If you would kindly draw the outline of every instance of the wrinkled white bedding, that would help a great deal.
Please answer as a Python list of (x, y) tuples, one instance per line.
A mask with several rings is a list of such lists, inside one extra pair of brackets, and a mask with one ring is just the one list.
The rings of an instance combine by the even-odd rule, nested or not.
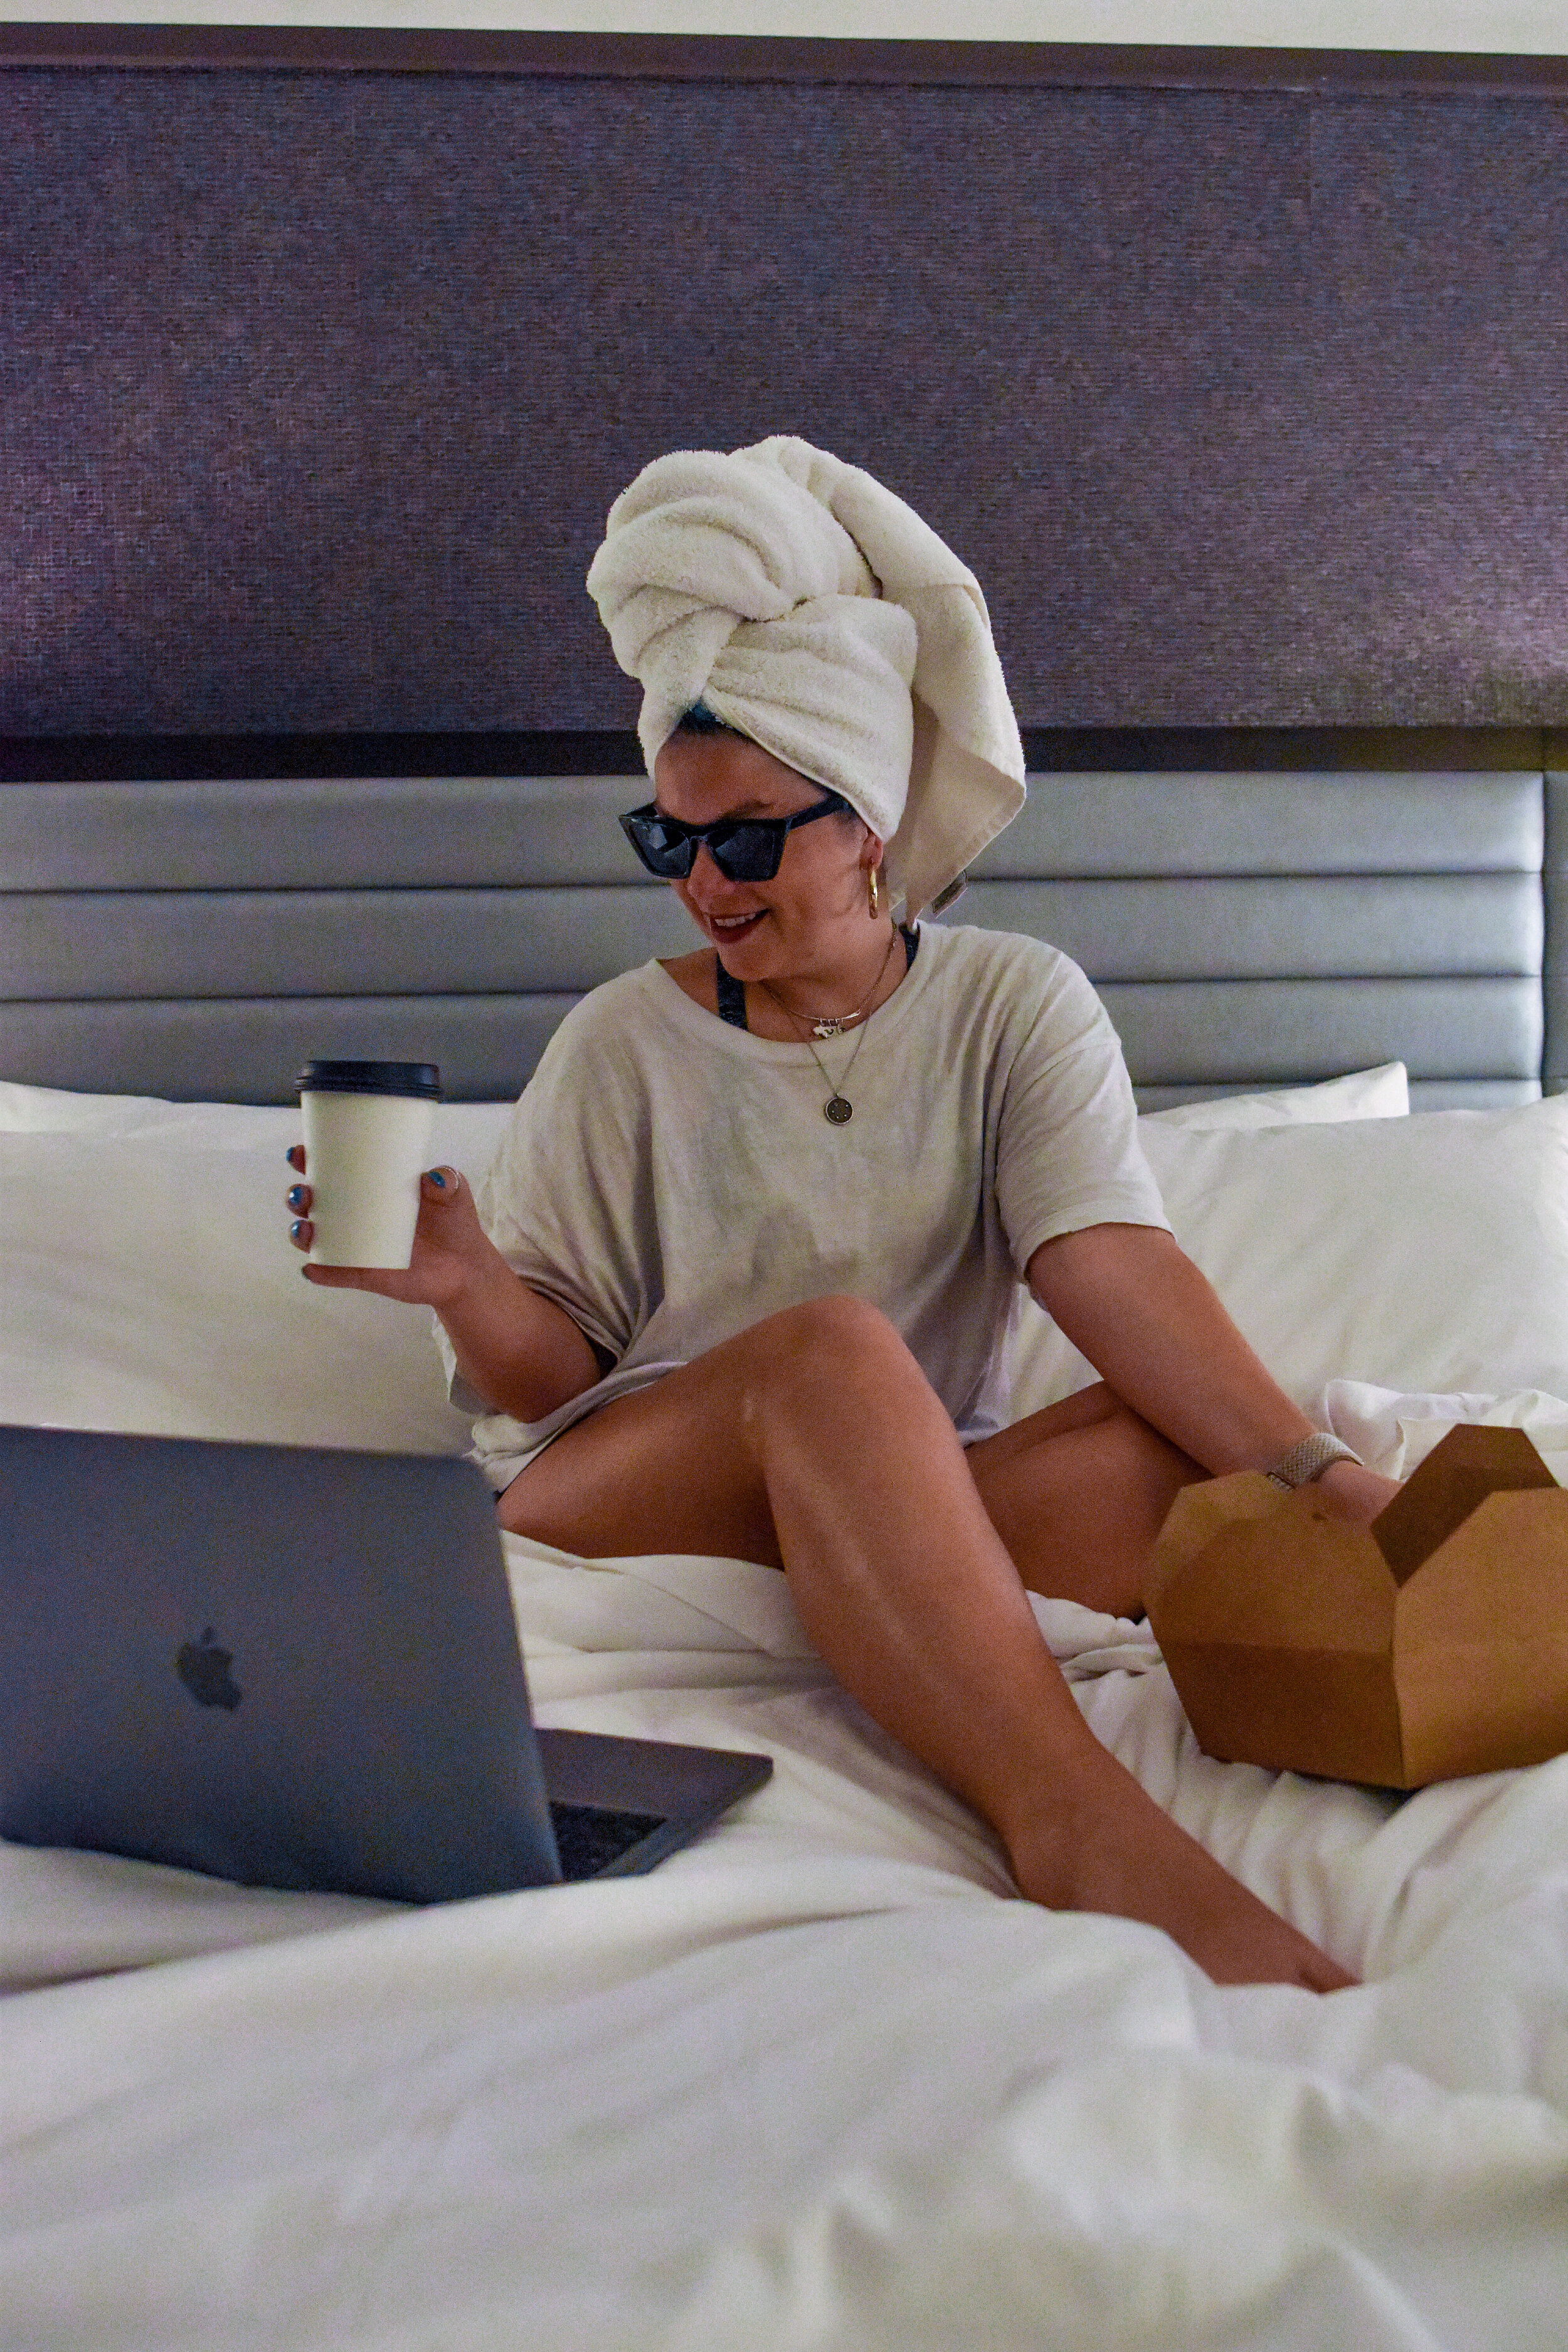
[[(769, 1749), (775, 1777), (709, 1838), (648, 1876), (411, 1913), (343, 1899), (265, 1895), (102, 1857), (0, 1849), (0, 1932), (15, 1996), (5, 2004), (4, 2343), (33, 2352), (377, 2347), (375, 2352), (885, 2347), (890, 2351), (1221, 2347), (1518, 2352), (1568, 2342), (1568, 1760), (1395, 1797), (1214, 1763), (1196, 1750), (1145, 1628), (1042, 1601), (1040, 1617), (1095, 1729), (1190, 1831), (1366, 1980), (1326, 2000), (1286, 1988), (1215, 1989), (1159, 1933), (1120, 1919), (1050, 1915), (1014, 1899), (990, 1835), (837, 1690), (805, 1643), (781, 1577), (746, 1563), (661, 1556), (594, 1564), (511, 1540), (508, 1558), (541, 1721)], [(1445, 1402), (1343, 1388), (1327, 1402), (1409, 1465), (1445, 1420)], [(1568, 1405), (1534, 1398), (1472, 1404), (1530, 1425), (1551, 1457), (1568, 1446)]]

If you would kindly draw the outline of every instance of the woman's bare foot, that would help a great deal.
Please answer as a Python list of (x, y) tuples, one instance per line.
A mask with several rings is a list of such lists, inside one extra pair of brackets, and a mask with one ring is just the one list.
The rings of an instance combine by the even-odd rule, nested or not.
[(1350, 1987), (1358, 1980), (1246, 1888), (1154, 1803), (1131, 1773), (1101, 1749), (1106, 1768), (1088, 1772), (1073, 1798), (1054, 1807), (1047, 1833), (1018, 1838), (1010, 1852), (1021, 1893), (1052, 1908), (1105, 1913), (1139, 1919), (1163, 1929), (1218, 1983), (1286, 1982), (1322, 1993)]

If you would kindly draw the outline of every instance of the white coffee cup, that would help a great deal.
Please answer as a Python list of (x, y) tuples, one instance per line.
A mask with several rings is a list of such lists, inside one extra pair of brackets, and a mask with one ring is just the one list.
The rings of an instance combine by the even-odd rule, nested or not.
[(420, 1200), (420, 1181), (428, 1161), (440, 1087), (436, 1064), (312, 1059), (302, 1070), (299, 1080), (313, 1235), (309, 1260), (328, 1265), (405, 1269), (410, 1262)]

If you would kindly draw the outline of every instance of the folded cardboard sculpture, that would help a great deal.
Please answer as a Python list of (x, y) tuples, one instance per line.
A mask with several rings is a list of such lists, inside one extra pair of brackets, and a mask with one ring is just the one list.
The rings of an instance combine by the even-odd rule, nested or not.
[(1148, 1616), (1198, 1742), (1213, 1757), (1409, 1790), (1436, 1780), (1539, 1762), (1568, 1748), (1568, 1500), (1522, 1431), (1466, 1424), (1444, 1438), (1367, 1530), (1335, 1518), (1313, 1485), (1287, 1495), (1258, 1473), (1242, 1473), (1184, 1489), (1163, 1528), (1145, 1598)]

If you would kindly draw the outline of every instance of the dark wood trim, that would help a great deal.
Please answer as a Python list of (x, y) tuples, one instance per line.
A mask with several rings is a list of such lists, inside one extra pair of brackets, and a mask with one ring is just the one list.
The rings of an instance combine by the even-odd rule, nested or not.
[(1568, 100), (1568, 56), (965, 41), (881, 40), (696, 35), (589, 34), (202, 25), (28, 24), (0, 24), (0, 66), (127, 69), (359, 71), (633, 79), (1258, 91), (1326, 95), (1487, 95)]
[(642, 773), (643, 761), (637, 735), (629, 730), (525, 730), (507, 732), (201, 734), (162, 736), (0, 737), (0, 782), (309, 777), (410, 777)]
[[(519, 730), (489, 733), (318, 734), (0, 738), (0, 782), (310, 777), (407, 777), (605, 774), (641, 775), (643, 763), (637, 736), (629, 731)], [(1022, 736), (1031, 772), (1161, 772), (1237, 771), (1530, 772), (1552, 765), (1568, 769), (1568, 730), (1518, 728), (1408, 728), (1025, 729)]]

